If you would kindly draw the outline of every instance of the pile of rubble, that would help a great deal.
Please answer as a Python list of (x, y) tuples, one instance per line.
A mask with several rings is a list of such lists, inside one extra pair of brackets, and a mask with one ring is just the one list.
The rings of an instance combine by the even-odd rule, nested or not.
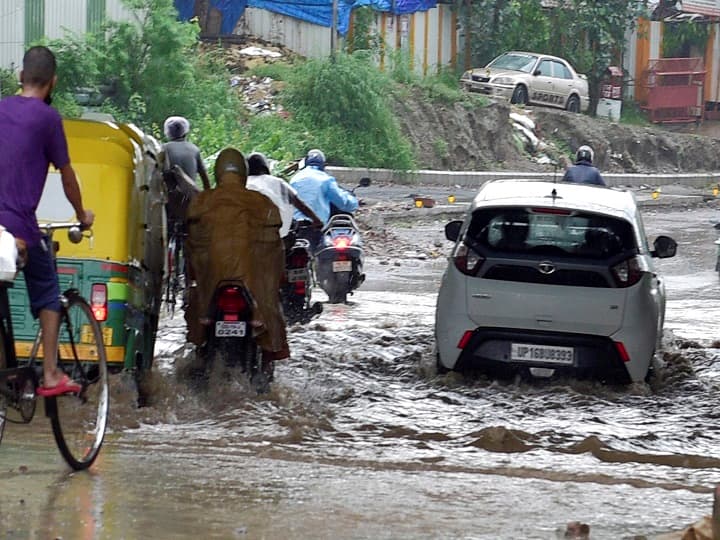
[(238, 95), (241, 101), (247, 110), (256, 114), (275, 114), (286, 115), (287, 113), (276, 100), (278, 94), (282, 87), (282, 81), (276, 81), (269, 77), (247, 76), (234, 75), (230, 81), (230, 85), (237, 90)]
[(530, 111), (513, 107), (509, 115), (510, 121), (514, 129), (513, 137), (517, 145), (527, 151), (532, 157), (531, 159), (541, 165), (551, 165), (566, 166), (568, 158), (561, 150), (557, 148), (553, 142), (545, 140), (541, 136), (536, 122), (531, 116)]

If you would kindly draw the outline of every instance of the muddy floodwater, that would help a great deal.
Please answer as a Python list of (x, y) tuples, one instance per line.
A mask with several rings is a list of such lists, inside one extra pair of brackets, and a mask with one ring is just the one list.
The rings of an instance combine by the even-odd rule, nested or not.
[[(136, 410), (118, 375), (114, 380), (110, 430), (98, 461), (89, 473), (70, 474), (55, 448), (46, 418), (38, 417), (29, 427), (9, 425), (0, 450), (0, 529), (2, 538), (96, 538), (385, 539), (406, 538), (561, 539), (568, 521), (588, 523), (592, 539), (648, 538), (680, 528), (711, 512), (711, 489), (720, 482), (720, 368), (717, 358), (719, 278), (714, 269), (717, 209), (645, 211), (648, 235), (669, 234), (679, 242), (678, 257), (658, 262), (668, 293), (664, 365), (652, 383), (619, 388), (578, 381), (497, 382), (453, 374), (437, 376), (432, 355), (435, 298), (449, 245), (442, 240), (442, 222), (429, 218), (411, 226), (400, 223), (393, 230), (393, 256), (385, 255), (377, 237), (366, 267), (368, 280), (348, 305), (330, 306), (310, 325), (290, 329), (293, 360), (278, 366), (273, 390), (265, 397), (252, 396), (241, 383), (216, 380), (206, 389), (192, 388), (182, 375), (187, 355), (181, 316), (163, 319), (149, 406)], [(428, 247), (418, 254), (412, 244)]]

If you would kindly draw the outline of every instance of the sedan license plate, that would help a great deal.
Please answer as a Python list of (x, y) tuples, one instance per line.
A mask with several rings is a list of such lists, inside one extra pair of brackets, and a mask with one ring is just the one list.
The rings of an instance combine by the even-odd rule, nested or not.
[(215, 337), (245, 337), (246, 333), (246, 322), (242, 321), (216, 321), (215, 328)]
[(511, 360), (522, 362), (539, 362), (551, 364), (566, 365), (572, 365), (574, 360), (574, 348), (570, 347), (566, 347), (543, 345), (512, 343), (511, 348)]
[(332, 268), (334, 272), (347, 272), (352, 271), (352, 261), (333, 261)]
[(288, 282), (304, 282), (308, 280), (308, 274), (307, 270), (303, 268), (297, 269), (289, 269), (287, 273), (288, 278)]

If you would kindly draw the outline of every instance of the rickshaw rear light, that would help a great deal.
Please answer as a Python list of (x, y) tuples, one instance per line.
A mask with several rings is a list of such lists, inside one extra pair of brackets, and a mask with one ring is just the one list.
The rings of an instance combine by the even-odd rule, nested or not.
[(96, 283), (91, 286), (90, 305), (95, 319), (100, 322), (106, 321), (108, 316), (107, 293), (107, 288), (106, 284)]
[(217, 307), (220, 312), (225, 313), (239, 313), (247, 308), (247, 303), (240, 288), (236, 287), (228, 287), (220, 291), (217, 301)]

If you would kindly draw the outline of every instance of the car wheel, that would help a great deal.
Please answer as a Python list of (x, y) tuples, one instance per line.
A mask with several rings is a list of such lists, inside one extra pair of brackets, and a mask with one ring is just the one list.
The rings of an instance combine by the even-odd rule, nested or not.
[(522, 85), (517, 85), (512, 95), (511, 99), (511, 103), (521, 105), (527, 105), (528, 101), (528, 95), (527, 88)]
[(572, 95), (568, 100), (566, 107), (567, 111), (574, 113), (580, 113), (580, 101), (577, 95)]

